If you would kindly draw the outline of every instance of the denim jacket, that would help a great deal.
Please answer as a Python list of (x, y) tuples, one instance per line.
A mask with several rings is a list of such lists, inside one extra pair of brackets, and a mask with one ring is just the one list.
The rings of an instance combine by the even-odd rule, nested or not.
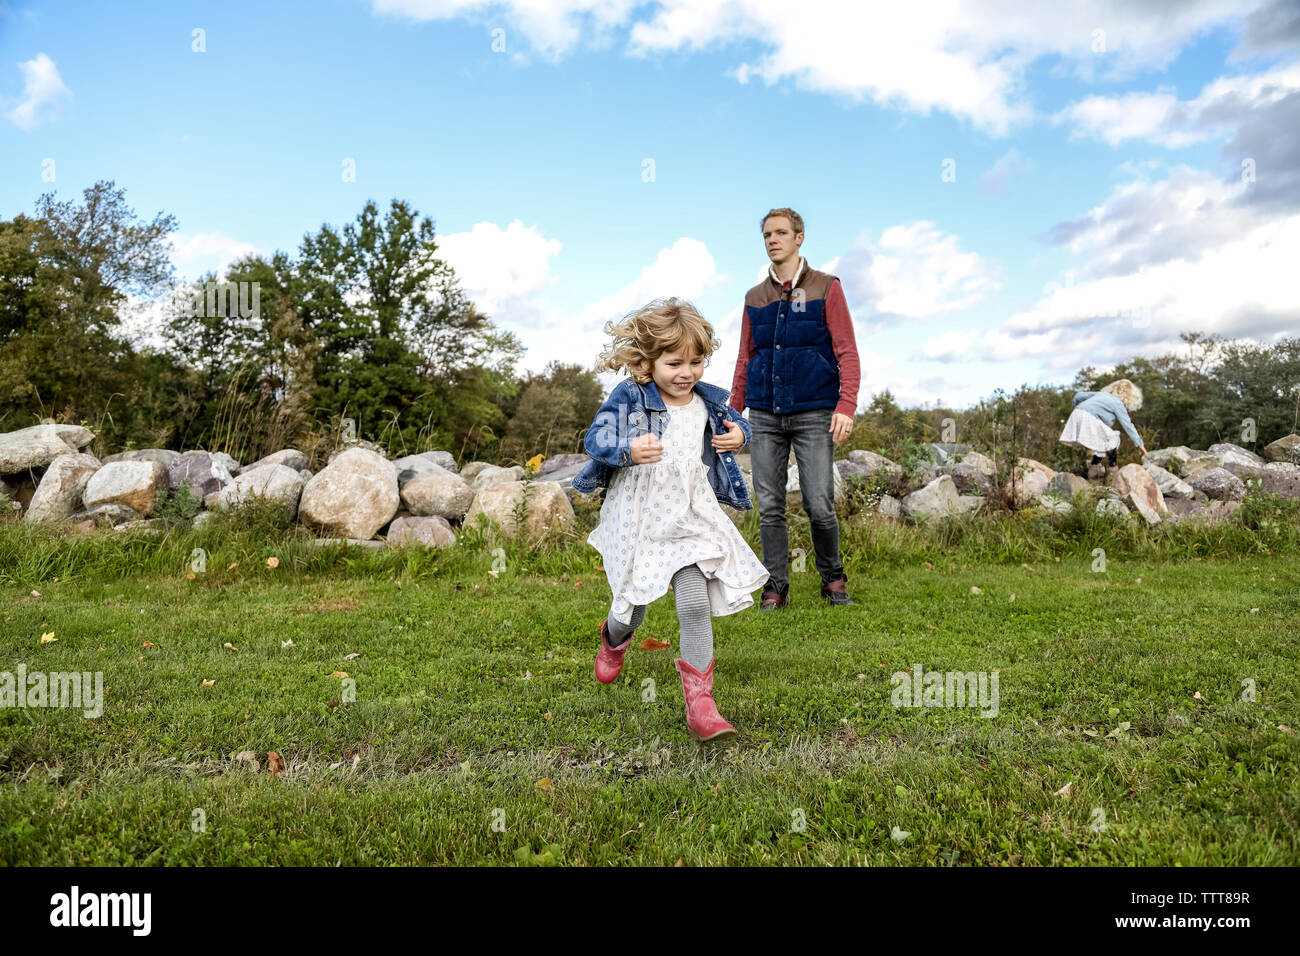
[[(599, 410), (584, 440), (584, 447), (592, 459), (572, 481), (573, 490), (586, 494), (608, 486), (616, 468), (633, 465), (629, 448), (631, 440), (649, 432), (661, 438), (671, 412), (653, 381), (641, 386), (629, 377), (615, 387)], [(745, 443), (751, 440), (751, 429), (747, 420), (728, 405), (729, 391), (701, 381), (695, 384), (693, 391), (699, 393), (708, 411), (708, 426), (703, 435), (701, 459), (708, 469), (709, 482), (719, 502), (740, 510), (753, 508), (743, 476), (732, 452), (717, 453), (710, 442), (714, 435), (728, 433), (723, 420), (735, 421), (743, 431)]]

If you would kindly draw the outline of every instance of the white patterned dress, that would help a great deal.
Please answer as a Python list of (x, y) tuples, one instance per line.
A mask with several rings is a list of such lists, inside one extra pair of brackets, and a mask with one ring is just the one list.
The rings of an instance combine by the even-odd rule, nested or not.
[(752, 606), (752, 592), (766, 582), (770, 574), (719, 505), (701, 457), (708, 413), (702, 397), (693, 391), (690, 404), (670, 407), (661, 441), (663, 452), (659, 462), (619, 467), (614, 471), (602, 505), (600, 522), (586, 540), (600, 553), (613, 596), (611, 612), (616, 620), (629, 624), (634, 605), (647, 605), (667, 592), (674, 573), (685, 565), (698, 564), (705, 575), (712, 616), (725, 616)]

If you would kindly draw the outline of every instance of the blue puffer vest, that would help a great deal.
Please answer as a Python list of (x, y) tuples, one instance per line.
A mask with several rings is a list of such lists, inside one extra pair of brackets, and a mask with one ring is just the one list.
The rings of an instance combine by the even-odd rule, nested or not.
[(825, 316), (825, 302), (835, 276), (809, 268), (800, 275), (796, 286), (786, 293), (769, 277), (748, 292), (745, 302), (753, 343), (753, 352), (745, 367), (745, 398), (747, 407), (781, 415), (836, 406), (839, 400), (840, 374)]
[[(599, 410), (583, 444), (591, 460), (572, 481), (573, 490), (586, 494), (607, 486), (616, 468), (632, 466), (629, 447), (632, 440), (649, 432), (661, 438), (671, 413), (654, 382), (641, 385), (629, 377), (615, 387)], [(723, 420), (738, 422), (747, 444), (751, 439), (751, 429), (747, 420), (727, 404), (730, 392), (702, 381), (696, 383), (693, 390), (701, 396), (708, 411), (708, 426), (703, 435), (701, 458), (708, 471), (708, 480), (719, 502), (740, 510), (753, 508), (743, 476), (732, 452), (717, 453), (711, 444), (713, 435), (727, 433)]]

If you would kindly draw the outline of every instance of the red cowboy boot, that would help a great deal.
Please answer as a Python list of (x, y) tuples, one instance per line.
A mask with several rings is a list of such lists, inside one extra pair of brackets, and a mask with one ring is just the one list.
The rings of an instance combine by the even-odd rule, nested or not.
[(706, 741), (735, 734), (735, 728), (720, 716), (712, 695), (713, 691), (714, 660), (710, 661), (707, 671), (701, 673), (683, 659), (676, 659), (674, 663), (682, 679), (688, 728), (693, 735), (702, 741)]
[(595, 661), (594, 670), (596, 679), (602, 683), (608, 684), (616, 680), (621, 670), (625, 653), (631, 645), (635, 630), (631, 633), (621, 645), (611, 648), (608, 641), (607, 620), (603, 620), (600, 629), (600, 648)]

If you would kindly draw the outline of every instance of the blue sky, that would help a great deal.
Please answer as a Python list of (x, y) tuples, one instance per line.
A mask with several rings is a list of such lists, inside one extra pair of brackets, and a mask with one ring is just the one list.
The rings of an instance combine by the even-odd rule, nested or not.
[[(743, 296), (766, 266), (758, 219), (771, 206), (793, 205), (807, 221), (806, 259), (841, 276), (852, 312), (864, 371), (859, 402), (885, 387), (907, 403), (969, 403), (999, 387), (1070, 380), (1077, 368), (1176, 349), (1179, 332), (1193, 329), (1260, 341), (1300, 332), (1300, 291), (1284, 278), (1300, 251), (1300, 15), (1294, 2), (1235, 0), (1072, 4), (1069, 13), (1009, 0), (896, 4), (560, 0), (550, 5), (448, 0), (324, 0), (314, 3), (79, 3), (0, 0), (0, 215), (28, 212), (45, 190), (69, 199), (98, 179), (114, 179), (140, 214), (175, 213), (177, 271), (192, 277), (245, 251), (295, 250), (304, 232), (352, 219), (366, 199), (404, 198), (435, 220), (444, 252), (479, 305), (527, 344), (526, 366), (596, 359), (603, 323), (661, 294), (690, 297), (723, 339), (705, 379), (730, 388)], [(355, 161), (355, 182), (343, 179), (344, 161)]]

